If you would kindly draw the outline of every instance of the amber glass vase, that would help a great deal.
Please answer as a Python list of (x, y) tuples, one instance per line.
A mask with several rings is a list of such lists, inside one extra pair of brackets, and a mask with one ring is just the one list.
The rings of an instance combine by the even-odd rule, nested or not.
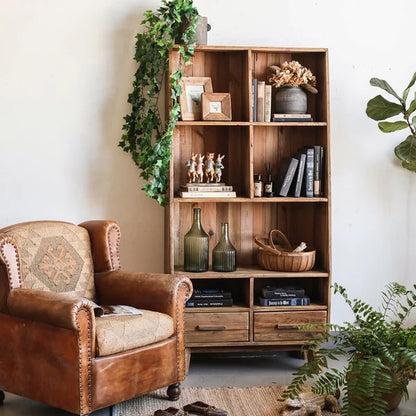
[(201, 223), (201, 208), (194, 208), (193, 213), (193, 223), (190, 230), (187, 233), (184, 238), (184, 270), (190, 272), (204, 272), (208, 270), (209, 242), (209, 238), (207, 234), (203, 229)]
[(221, 235), (220, 239), (218, 243), (213, 250), (212, 255), (212, 270), (220, 272), (231, 272), (236, 270), (237, 264), (237, 255), (235, 247), (230, 243), (229, 236), (228, 223), (221, 223)]

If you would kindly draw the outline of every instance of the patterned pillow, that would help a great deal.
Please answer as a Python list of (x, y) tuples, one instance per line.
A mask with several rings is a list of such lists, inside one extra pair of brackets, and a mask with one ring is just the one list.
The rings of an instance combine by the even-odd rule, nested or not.
[(11, 235), (17, 243), (21, 265), (22, 287), (41, 290), (66, 293), (94, 300), (95, 296), (94, 277), (90, 241), (87, 230), (69, 223), (44, 221), (23, 224), (9, 230), (6, 234)]

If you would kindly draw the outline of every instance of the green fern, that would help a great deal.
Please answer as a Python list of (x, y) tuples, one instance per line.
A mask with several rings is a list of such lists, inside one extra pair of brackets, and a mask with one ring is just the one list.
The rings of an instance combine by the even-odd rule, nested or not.
[[(409, 397), (407, 387), (412, 374), (416, 369), (416, 326), (410, 327), (402, 326), (405, 320), (416, 306), (416, 284), (411, 291), (397, 283), (388, 283), (381, 295), (382, 302), (380, 311), (359, 299), (350, 299), (344, 287), (334, 283), (334, 293), (341, 295), (354, 314), (354, 323), (346, 322), (342, 325), (324, 324), (311, 324), (299, 327), (299, 329), (313, 331), (317, 334), (303, 347), (314, 352), (312, 359), (301, 366), (293, 376), (292, 381), (283, 394), (282, 400), (295, 397), (300, 393), (307, 382), (312, 382), (312, 390), (316, 393), (334, 394), (337, 390), (342, 392), (343, 402), (342, 416), (384, 416), (387, 405), (385, 395), (397, 390), (405, 400)], [(338, 360), (342, 357), (346, 359), (346, 365), (340, 370), (330, 367), (330, 361)], [(334, 348), (328, 348), (324, 345), (330, 341), (334, 344)]]

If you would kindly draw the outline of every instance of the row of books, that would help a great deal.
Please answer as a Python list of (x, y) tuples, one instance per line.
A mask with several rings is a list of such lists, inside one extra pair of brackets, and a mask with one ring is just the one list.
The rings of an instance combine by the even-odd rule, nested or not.
[(311, 114), (272, 114), (272, 85), (269, 85), (264, 81), (253, 78), (252, 81), (252, 107), (253, 121), (256, 122), (309, 122), (313, 121)]
[(307, 197), (323, 197), (324, 158), (324, 147), (317, 145), (314, 146), (301, 149), (293, 157), (283, 159), (280, 165), (278, 183), (278, 195), (283, 197), (290, 196), (298, 197), (302, 196)]
[(195, 289), (191, 297), (186, 304), (187, 307), (228, 307), (233, 306), (233, 300), (231, 292), (220, 289)]
[(305, 291), (303, 288), (290, 286), (286, 287), (276, 287), (268, 285), (262, 288), (261, 295), (259, 298), (260, 305), (265, 306), (305, 306), (310, 305), (310, 298), (305, 295)]

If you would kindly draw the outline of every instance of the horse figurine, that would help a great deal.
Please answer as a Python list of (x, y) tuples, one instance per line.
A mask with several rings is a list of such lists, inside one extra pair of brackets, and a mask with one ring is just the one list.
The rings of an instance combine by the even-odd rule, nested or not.
[(204, 170), (203, 172), (204, 165), (203, 160), (205, 156), (201, 154), (198, 154), (197, 162), (196, 167), (196, 181), (197, 183), (201, 183), (203, 182)]
[(191, 183), (195, 182), (196, 176), (196, 159), (197, 155), (193, 153), (190, 160), (187, 160), (186, 165), (188, 168), (188, 172), (187, 172), (189, 180), (189, 183)]
[(226, 155), (220, 156), (222, 155), (218, 154), (215, 164), (214, 171), (215, 180), (218, 184), (220, 182), (222, 174), (222, 169), (224, 169), (224, 164), (223, 166), (222, 161), (225, 156)]
[(205, 174), (207, 183), (212, 182), (214, 182), (215, 178), (214, 159), (214, 153), (207, 153), (207, 157), (205, 167)]

